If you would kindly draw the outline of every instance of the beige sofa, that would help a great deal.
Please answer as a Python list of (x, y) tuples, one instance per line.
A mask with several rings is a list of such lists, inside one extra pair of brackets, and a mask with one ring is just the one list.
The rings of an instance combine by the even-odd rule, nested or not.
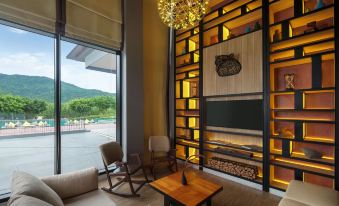
[(285, 194), (284, 198), (280, 201), (279, 206), (339, 206), (339, 192), (328, 188), (308, 183), (294, 180), (290, 182), (290, 183)]
[(108, 194), (98, 188), (98, 170), (95, 168), (91, 168), (83, 170), (65, 174), (51, 176), (39, 179), (29, 174), (22, 172), (14, 172), (12, 179), (12, 194), (8, 204), (10, 206), (48, 206), (52, 205), (57, 206), (83, 206), (90, 205), (111, 206), (116, 204), (110, 199)]

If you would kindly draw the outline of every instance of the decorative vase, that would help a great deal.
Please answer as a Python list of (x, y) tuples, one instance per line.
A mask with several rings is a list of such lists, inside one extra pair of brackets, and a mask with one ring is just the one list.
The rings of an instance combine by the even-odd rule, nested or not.
[(254, 26), (254, 29), (255, 31), (261, 29), (261, 26), (259, 22), (257, 21)]
[(250, 26), (246, 26), (245, 31), (245, 33), (247, 33), (251, 32), (251, 30)]
[(218, 41), (218, 35), (213, 35), (215, 36), (211, 36), (210, 39), (210, 44), (213, 44), (218, 43), (219, 39)]
[(182, 176), (181, 181), (182, 185), (187, 185), (187, 180), (184, 169), (182, 172)]
[(324, 0), (317, 0), (317, 5), (316, 3), (315, 9), (319, 9), (325, 6), (324, 2), (322, 1)]
[(279, 30), (275, 30), (273, 37), (273, 42), (279, 41), (280, 37), (279, 39), (280, 34), (279, 36)]
[(187, 185), (188, 183), (187, 178), (185, 174), (185, 171), (187, 168), (189, 160), (193, 159), (197, 157), (204, 158), (205, 156), (197, 154), (193, 154), (195, 155), (192, 155), (186, 158), (186, 160), (184, 164), (184, 168), (183, 166), (181, 181), (182, 185)]

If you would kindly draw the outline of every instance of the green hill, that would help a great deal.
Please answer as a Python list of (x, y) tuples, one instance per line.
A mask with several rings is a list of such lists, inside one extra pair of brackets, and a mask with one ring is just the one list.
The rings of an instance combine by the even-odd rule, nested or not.
[[(27, 97), (33, 99), (39, 99), (44, 100), (50, 102), (54, 102), (54, 80), (50, 78), (37, 76), (15, 75), (8, 75), (0, 73), (0, 93), (4, 94), (8, 94)], [(62, 98), (62, 102), (67, 102), (73, 99), (78, 98), (85, 98), (99, 96), (110, 96), (115, 94), (93, 89), (87, 89), (81, 88), (72, 84), (62, 82), (61, 85)]]

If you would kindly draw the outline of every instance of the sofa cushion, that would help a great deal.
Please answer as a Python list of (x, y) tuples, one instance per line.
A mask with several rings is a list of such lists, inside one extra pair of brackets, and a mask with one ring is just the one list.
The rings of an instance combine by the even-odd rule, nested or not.
[(34, 197), (23, 195), (16, 195), (15, 197), (11, 198), (11, 203), (8, 203), (8, 205), (13, 206), (54, 206), (46, 202), (41, 200)]
[[(49, 187), (42, 181), (36, 177), (27, 173), (19, 171), (15, 171), (13, 174), (12, 179), (12, 195), (11, 199), (12, 199), (16, 199), (14, 198), (19, 195), (24, 195), (33, 197), (44, 201), (52, 205), (57, 206), (62, 206), (64, 205), (60, 197)], [(9, 203), (11, 203), (11, 200), (10, 201)]]
[(98, 189), (98, 171), (97, 169), (93, 167), (94, 168), (85, 169), (68, 173), (46, 177), (41, 178), (43, 182), (44, 182), (58, 194), (60, 198), (64, 199), (72, 197), (86, 193)]
[(339, 192), (336, 191), (329, 188), (323, 187), (321, 186), (308, 183), (295, 180), (294, 180), (289, 183), (289, 185), (285, 195), (285, 198), (293, 200), (304, 203), (304, 204), (312, 206), (338, 206), (339, 204)]
[(309, 206), (309, 205), (293, 200), (287, 198), (283, 198), (279, 203), (279, 205), (277, 206)]
[(89, 206), (95, 205), (106, 206), (116, 206), (116, 205), (113, 200), (108, 197), (111, 196), (107, 193), (101, 190), (94, 190), (96, 191), (89, 192), (82, 195), (71, 198), (65, 199), (64, 202), (65, 206), (84, 206), (88, 205)]

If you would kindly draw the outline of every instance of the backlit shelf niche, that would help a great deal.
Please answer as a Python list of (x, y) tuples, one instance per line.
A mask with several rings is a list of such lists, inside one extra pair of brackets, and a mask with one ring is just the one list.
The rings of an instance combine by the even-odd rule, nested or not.
[[(335, 76), (334, 23), (334, 0), (323, 0), (324, 5), (317, 7), (317, 0), (272, 0), (269, 6), (270, 14), (269, 18), (270, 50), (270, 119), (270, 187), (285, 191), (289, 181), (294, 179), (317, 184), (332, 188), (334, 187), (335, 115)], [(305, 149), (321, 153), (322, 157), (310, 158), (305, 155)], [(294, 89), (286, 89), (286, 78), (294, 75)]]
[[(175, 77), (176, 81), (175, 86), (176, 95), (175, 108), (176, 112), (175, 119), (175, 127), (177, 158), (184, 160), (189, 156), (195, 154), (199, 154), (199, 139), (200, 135), (199, 128), (199, 76), (200, 78), (199, 69), (199, 60), (200, 62), (199, 49), (200, 45), (199, 38), (199, 28), (198, 26), (188, 30), (176, 31), (175, 55), (176, 71)], [(200, 160), (196, 159), (191, 162), (198, 164)]]
[(203, 46), (205, 47), (209, 46), (250, 33), (256, 31), (260, 30), (262, 27), (262, 0), (244, 0), (242, 1), (231, 1), (227, 4), (221, 7), (214, 11), (212, 11), (205, 16), (203, 20)]

